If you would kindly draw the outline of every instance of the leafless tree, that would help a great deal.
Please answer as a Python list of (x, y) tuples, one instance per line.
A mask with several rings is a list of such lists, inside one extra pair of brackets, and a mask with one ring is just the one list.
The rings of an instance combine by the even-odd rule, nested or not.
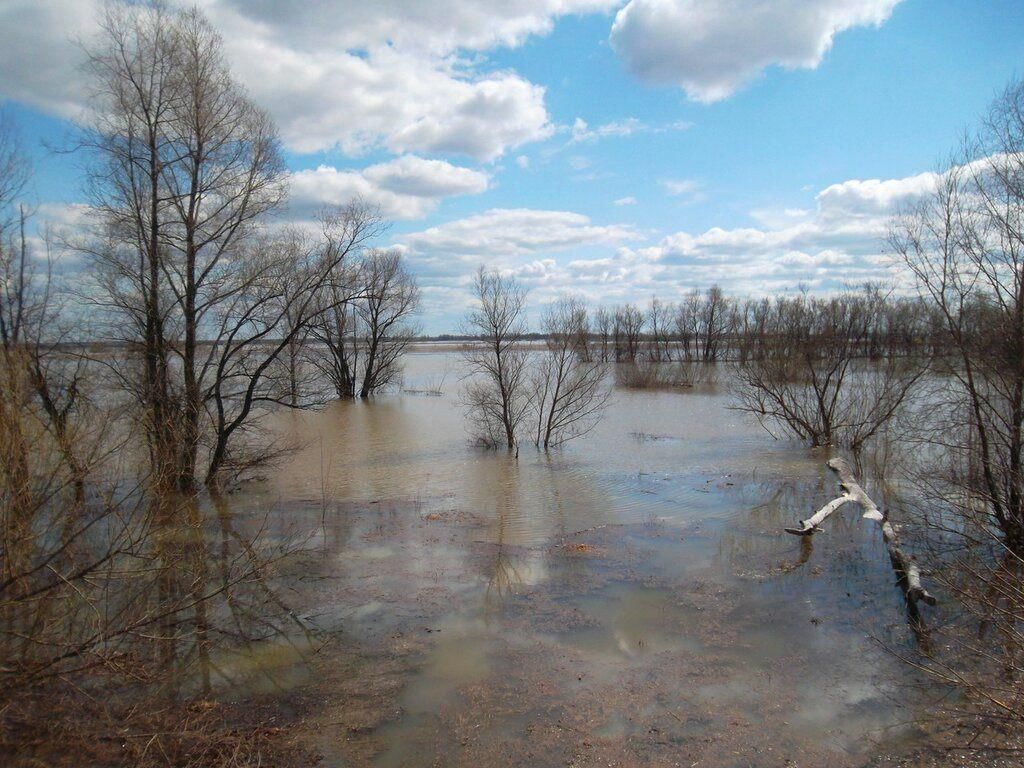
[(770, 316), (765, 319), (764, 334), (769, 340), (756, 356), (749, 355), (738, 369), (736, 386), (737, 408), (756, 415), (769, 430), (776, 425), (813, 445), (842, 445), (857, 451), (891, 421), (927, 368), (920, 360), (888, 359), (878, 366), (865, 365), (861, 359), (859, 343), (871, 321), (869, 315), (870, 304), (860, 296), (847, 294), (829, 299), (818, 299), (803, 295), (777, 299)]
[(365, 398), (392, 383), (401, 372), (400, 359), (415, 334), (415, 329), (407, 322), (418, 306), (419, 292), (414, 279), (405, 266), (400, 251), (371, 250), (366, 256), (360, 268), (361, 300), (356, 304), (363, 330), (365, 357), (360, 397)]
[(84, 499), (85, 476), (83, 455), (89, 443), (72, 422), (73, 411), (80, 405), (81, 384), (85, 373), (84, 359), (78, 355), (62, 354), (58, 348), (67, 339), (68, 325), (62, 317), (62, 307), (53, 285), (51, 242), (48, 232), (44, 236), (46, 251), (44, 258), (32, 253), (26, 230), (30, 216), (25, 205), (16, 202), (29, 176), (29, 169), (13, 126), (4, 113), (0, 113), (0, 341), (3, 363), (8, 376), (25, 377), (33, 399), (41, 411), (46, 427), (52, 434), (75, 491), (74, 509), (79, 509)]
[(312, 328), (312, 337), (321, 347), (320, 353), (312, 355), (313, 366), (330, 382), (336, 396), (340, 399), (349, 399), (355, 396), (360, 354), (360, 338), (357, 332), (358, 322), (356, 300), (360, 294), (358, 266), (342, 262), (336, 269), (321, 294), (321, 305)]
[[(310, 242), (293, 231), (285, 231), (276, 238), (265, 238), (252, 246), (236, 278), (240, 287), (218, 310), (212, 369), (203, 397), (212, 416), (211, 443), (206, 464), (206, 483), (215, 483), (222, 469), (243, 470), (267, 457), (249, 451), (264, 441), (250, 441), (232, 447), (232, 443), (253, 429), (263, 406), (278, 402), (278, 397), (267, 389), (266, 376), (294, 336), (316, 326), (323, 312), (332, 307), (331, 297), (339, 294), (333, 282), (348, 255), (358, 253), (382, 228), (374, 210), (357, 201), (332, 214), (326, 221), (322, 236)], [(284, 322), (290, 312), (296, 320)]]
[(544, 351), (532, 374), (532, 405), (536, 422), (534, 436), (535, 443), (546, 450), (587, 433), (594, 426), (608, 398), (609, 390), (604, 386), (605, 365), (580, 356), (578, 341), (582, 331), (587, 325), (587, 313), (585, 305), (577, 299), (565, 298), (556, 302), (545, 311), (542, 321), (542, 328), (546, 338)]
[(504, 445), (511, 451), (517, 449), (521, 429), (530, 411), (528, 352), (521, 346), (521, 338), (526, 330), (524, 315), (526, 293), (514, 279), (481, 267), (477, 272), (473, 289), (478, 306), (471, 310), (466, 319), (467, 334), (480, 338), (480, 343), (472, 345), (464, 354), (469, 376), (464, 395), (472, 419), (481, 441), (490, 446)]
[(675, 318), (676, 334), (679, 340), (680, 349), (680, 359), (687, 361), (693, 360), (699, 353), (699, 324), (701, 297), (699, 290), (693, 288), (678, 305)]
[(612, 331), (614, 320), (611, 312), (602, 305), (595, 311), (595, 326), (600, 352), (599, 358), (601, 362), (610, 362), (610, 350), (612, 338)]
[(274, 126), (233, 80), (221, 53), (222, 41), (198, 11), (175, 12), (157, 6), (108, 7), (101, 44), (90, 55), (97, 85), (96, 114), (89, 141), (97, 160), (92, 175), (93, 200), (104, 235), (92, 249), (105, 295), (104, 306), (114, 311), (121, 334), (114, 336), (143, 357), (141, 376), (122, 377), (140, 404), (156, 481), (169, 489), (190, 492), (199, 480), (214, 484), (223, 468), (238, 468), (256, 456), (243, 459), (243, 446), (230, 447), (249, 431), (260, 404), (282, 399), (271, 387), (280, 360), (299, 347), (325, 303), (323, 289), (343, 259), (379, 231), (376, 214), (358, 202), (337, 213), (336, 232), (313, 244), (295, 232), (270, 237), (260, 232), (261, 219), (282, 201), (285, 177)]
[(721, 288), (717, 285), (709, 288), (703, 298), (699, 317), (700, 329), (700, 343), (703, 350), (702, 354), (704, 362), (715, 362), (721, 354), (723, 344), (732, 330), (733, 322), (732, 302), (727, 298)]
[(962, 498), (954, 507), (983, 528), (993, 526), (1012, 553), (1024, 555), (1024, 302), (1024, 84), (1015, 81), (994, 104), (976, 135), (965, 143), (960, 155), (939, 178), (935, 194), (898, 218), (890, 241), (915, 276), (923, 294), (939, 311), (949, 343), (958, 363), (953, 367), (953, 385), (944, 392), (949, 415), (938, 441), (947, 448), (952, 469), (945, 476)]
[(103, 21), (104, 45), (91, 53), (90, 68), (96, 85), (92, 102), (98, 105), (87, 145), (97, 153), (91, 180), (92, 203), (102, 222), (101, 238), (95, 250), (100, 271), (98, 281), (107, 294), (107, 304), (120, 315), (112, 337), (139, 351), (143, 364), (139, 377), (127, 373), (121, 379), (137, 396), (155, 475), (163, 486), (174, 484), (177, 455), (172, 404), (168, 306), (173, 300), (163, 272), (162, 238), (171, 203), (161, 173), (177, 152), (167, 131), (175, 104), (180, 43), (170, 17), (160, 5), (131, 12), (108, 5)]
[(647, 314), (647, 324), (650, 329), (649, 334), (649, 359), (654, 362), (664, 362), (672, 359), (671, 346), (671, 325), (675, 310), (673, 304), (665, 304), (656, 297), (652, 297)]
[(627, 304), (616, 308), (614, 318), (615, 362), (636, 362), (640, 350), (645, 319), (643, 312), (633, 304)]

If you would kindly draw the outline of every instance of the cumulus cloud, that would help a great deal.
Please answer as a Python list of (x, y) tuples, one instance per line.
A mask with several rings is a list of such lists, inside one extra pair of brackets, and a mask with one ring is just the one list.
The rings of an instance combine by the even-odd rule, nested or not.
[(318, 3), (315, 13), (310, 13), (307, 0), (202, 0), (201, 7), (218, 14), (243, 16), (252, 24), (271, 29), (293, 47), (326, 46), (345, 49), (359, 49), (371, 45), (390, 45), (442, 55), (461, 49), (478, 51), (521, 45), (529, 36), (549, 33), (556, 19), (564, 15), (606, 11), (620, 4), (619, 0), (437, 0), (427, 3), (412, 3), (407, 0), (376, 0), (372, 2), (342, 2)]
[[(503, 46), (520, 45), (528, 36), (546, 33), (561, 15), (609, 10), (617, 0), (439, 0), (428, 5), (389, 0), (370, 3), (342, 2), (318, 5), (315, 15), (299, 0), (202, 0), (199, 4), (222, 34), (231, 68), (255, 98), (273, 114), (289, 147), (303, 153), (338, 148), (351, 154), (382, 148), (394, 153), (454, 153), (490, 162), (520, 144), (549, 136), (552, 130), (544, 103), (544, 89), (511, 71), (487, 70), (486, 60), (465, 58)], [(85, 106), (88, 92), (81, 66), (84, 56), (73, 40), (89, 40), (102, 13), (102, 0), (10, 0), (0, 5), (0, 94), (64, 117), (76, 117)], [(191, 5), (191, 0), (172, 0), (172, 4)]]
[(482, 193), (488, 188), (489, 176), (483, 172), (453, 165), (445, 161), (424, 159), (416, 156), (402, 156), (391, 161), (369, 166), (361, 170), (340, 170), (327, 166), (291, 173), (291, 204), (293, 213), (307, 213), (319, 207), (342, 205), (357, 197), (379, 208), (384, 217), (392, 219), (418, 219), (430, 214), (444, 197)]
[(459, 154), (483, 161), (492, 161), (511, 148), (544, 138), (552, 132), (544, 102), (544, 89), (511, 72), (477, 73), (451, 62), (439, 62), (383, 48), (366, 56), (344, 53), (298, 55), (293, 51), (257, 39), (232, 39), (228, 45), (233, 60), (247, 62), (243, 79), (257, 101), (270, 109), (280, 127), (285, 143), (301, 153), (338, 148), (355, 155), (380, 147), (394, 153), (414, 152)]
[(777, 65), (790, 69), (817, 67), (839, 33), (857, 26), (881, 26), (901, 0), (755, 0), (631, 0), (617, 13), (611, 32), (611, 45), (633, 75), (649, 82), (679, 86), (694, 100), (707, 103), (726, 98), (769, 66)]
[(901, 206), (912, 204), (934, 190), (938, 176), (932, 172), (889, 180), (850, 180), (831, 185), (817, 194), (815, 209), (756, 210), (751, 215), (760, 226), (730, 228), (713, 227), (699, 233), (677, 232), (650, 246), (635, 249), (622, 246), (609, 256), (570, 261), (565, 281), (597, 295), (635, 299), (651, 292), (667, 297), (690, 288), (718, 283), (737, 293), (760, 295), (804, 284), (821, 289), (837, 288), (845, 284), (900, 279), (903, 270), (886, 252), (884, 241), (892, 214)]
[(0, 4), (0, 82), (0, 98), (11, 98), (62, 118), (76, 118), (85, 106), (86, 93), (82, 71), (83, 53), (72, 41), (77, 38), (87, 39), (97, 32), (100, 6), (96, 1), (72, 2), (68, 0), (11, 0)]
[(580, 213), (523, 209), (496, 209), (404, 236), (399, 241), (424, 284), (436, 289), (438, 313), (448, 316), (468, 303), (471, 270), (481, 262), (519, 278), (531, 291), (531, 301), (537, 306), (566, 292), (576, 293), (596, 304), (645, 301), (653, 295), (675, 301), (688, 290), (718, 284), (737, 295), (767, 295), (804, 285), (826, 292), (869, 281), (898, 282), (906, 277), (903, 267), (887, 252), (884, 242), (892, 215), (900, 206), (912, 204), (934, 190), (938, 175), (927, 173), (896, 179), (851, 179), (821, 189), (812, 208), (759, 209), (751, 212), (752, 226), (713, 227), (697, 232), (678, 231), (645, 245), (643, 233), (626, 224), (598, 225)]
[(528, 209), (492, 209), (482, 213), (436, 226), (402, 237), (402, 244), (411, 255), (470, 261), (504, 259), (561, 250), (584, 245), (609, 244), (634, 239), (638, 236), (633, 227), (618, 224), (596, 225), (586, 216), (575, 212)]

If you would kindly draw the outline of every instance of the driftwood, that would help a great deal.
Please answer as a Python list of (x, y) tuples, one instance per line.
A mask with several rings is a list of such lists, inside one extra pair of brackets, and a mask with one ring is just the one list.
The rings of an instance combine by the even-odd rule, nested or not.
[(937, 600), (922, 586), (920, 570), (913, 558), (905, 553), (900, 545), (896, 529), (858, 483), (848, 462), (842, 458), (833, 458), (827, 465), (839, 476), (842, 495), (826, 504), (808, 519), (800, 521), (800, 526), (796, 528), (785, 528), (787, 532), (795, 535), (808, 536), (822, 530), (820, 526), (832, 513), (847, 503), (856, 503), (862, 508), (862, 518), (872, 520), (879, 525), (893, 566), (909, 603), (915, 606), (919, 600), (934, 606)]

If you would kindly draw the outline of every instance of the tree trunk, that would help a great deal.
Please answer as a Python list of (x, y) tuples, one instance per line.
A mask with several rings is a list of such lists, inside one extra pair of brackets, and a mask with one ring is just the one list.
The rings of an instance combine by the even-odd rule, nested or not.
[(919, 600), (931, 605), (936, 605), (936, 599), (922, 586), (920, 571), (913, 557), (906, 554), (900, 545), (896, 530), (858, 483), (848, 462), (842, 458), (833, 458), (827, 464), (839, 477), (843, 495), (829, 502), (808, 519), (800, 521), (800, 527), (784, 529), (789, 533), (808, 537), (821, 530), (820, 525), (837, 509), (850, 502), (858, 504), (862, 510), (862, 518), (874, 521), (879, 525), (893, 566), (908, 602), (915, 606)]

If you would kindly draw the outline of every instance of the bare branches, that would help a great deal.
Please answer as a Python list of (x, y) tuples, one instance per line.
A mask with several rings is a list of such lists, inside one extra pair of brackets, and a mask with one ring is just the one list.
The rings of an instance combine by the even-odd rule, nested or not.
[[(382, 229), (375, 211), (358, 201), (323, 215), (321, 239), (287, 229), (270, 238), (262, 229), (262, 221), (284, 198), (285, 175), (275, 129), (268, 116), (251, 102), (227, 69), (220, 37), (198, 11), (176, 12), (160, 6), (110, 10), (102, 46), (91, 55), (99, 96), (92, 143), (97, 160), (93, 175), (94, 204), (106, 237), (92, 248), (109, 310), (119, 319), (122, 336), (141, 357), (139, 376), (125, 378), (136, 401), (149, 446), (154, 481), (187, 494), (201, 481), (214, 484), (222, 468), (247, 466), (255, 457), (242, 458), (251, 446), (231, 444), (252, 430), (261, 405), (276, 402), (298, 407), (307, 397), (303, 383), (307, 343), (319, 318), (343, 303), (341, 272)], [(395, 356), (390, 349), (377, 358), (386, 361), (380, 371), (374, 366), (369, 387), (393, 374)]]
[(847, 294), (825, 300), (806, 296), (779, 299), (758, 318), (758, 334), (742, 339), (748, 349), (738, 370), (737, 408), (755, 415), (769, 428), (779, 427), (814, 445), (842, 445), (857, 451), (892, 420), (928, 367), (920, 357), (907, 359), (889, 355), (880, 363), (863, 363), (869, 356), (871, 329), (877, 327), (883, 304), (876, 294)]
[(513, 279), (480, 267), (476, 275), (474, 290), (478, 306), (468, 314), (466, 322), (467, 331), (481, 339), (481, 345), (470, 347), (464, 355), (470, 378), (464, 394), (480, 440), (490, 446), (505, 445), (510, 452), (517, 448), (520, 428), (526, 418), (530, 408), (527, 365), (528, 353), (519, 343), (526, 330), (524, 316), (526, 293)]
[(995, 102), (975, 136), (965, 142), (957, 159), (939, 177), (935, 193), (897, 218), (889, 241), (916, 277), (920, 290), (936, 307), (958, 364), (953, 368), (954, 383), (942, 399), (954, 417), (956, 436), (950, 443), (948, 480), (968, 502), (959, 506), (966, 517), (999, 530), (1008, 546), (1018, 553), (1024, 552), (1024, 287), (1024, 121), (1021, 110), (1024, 85), (1017, 81)]
[(547, 309), (542, 320), (542, 327), (546, 337), (545, 349), (532, 373), (531, 396), (535, 419), (534, 442), (545, 450), (586, 434), (597, 421), (610, 393), (605, 384), (605, 366), (580, 352), (587, 347), (579, 341), (585, 337), (588, 326), (586, 307), (579, 299), (565, 298), (556, 302)]
[(365, 398), (392, 383), (401, 372), (400, 359), (415, 334), (415, 329), (406, 322), (418, 307), (419, 291), (414, 279), (405, 266), (400, 252), (372, 250), (366, 256), (359, 268), (361, 300), (355, 304), (364, 330), (365, 362), (359, 396)]

